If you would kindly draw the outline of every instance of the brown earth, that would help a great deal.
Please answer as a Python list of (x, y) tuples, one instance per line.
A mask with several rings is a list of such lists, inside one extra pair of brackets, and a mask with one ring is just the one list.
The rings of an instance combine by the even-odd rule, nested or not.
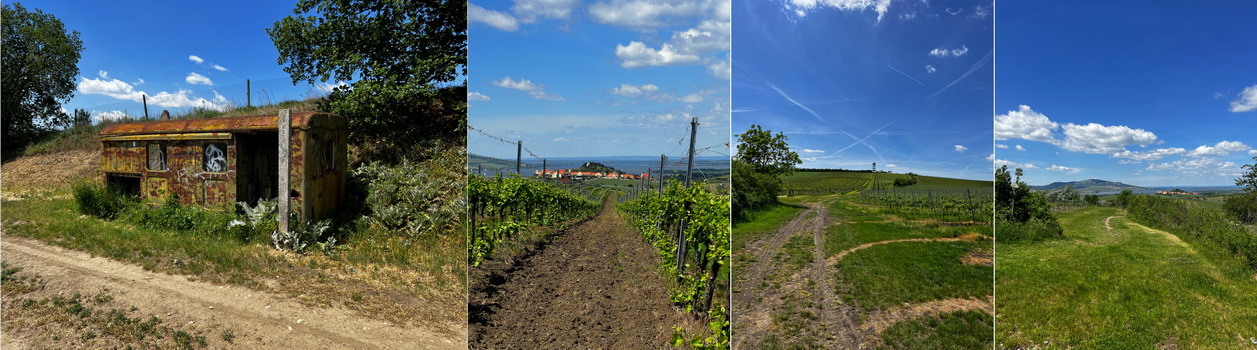
[(64, 187), (76, 179), (96, 175), (100, 165), (100, 150), (73, 150), (69, 151), (21, 157), (0, 165), (0, 185), (5, 199), (14, 199), (23, 194), (33, 191)]
[[(163, 324), (177, 326), (204, 335), (212, 347), (269, 348), (466, 348), (462, 334), (445, 329), (429, 329), (364, 318), (353, 311), (341, 308), (323, 308), (306, 306), (291, 298), (241, 287), (191, 281), (186, 277), (145, 271), (141, 267), (47, 245), (28, 238), (2, 235), (3, 260), (7, 266), (21, 268), (16, 275), (41, 281), (31, 290), (10, 295), (13, 282), (6, 282), (2, 345), (6, 349), (37, 348), (107, 348), (127, 345), (105, 336), (90, 338), (83, 336), (84, 325), (57, 319), (55, 313), (41, 314), (24, 309), (40, 300), (77, 294), (88, 295), (104, 294), (110, 296), (106, 302), (94, 304), (102, 312), (106, 309), (126, 310), (127, 317), (143, 320), (155, 315)], [(103, 325), (86, 325), (103, 333), (110, 329)], [(228, 343), (218, 334), (233, 333), (234, 339)]]
[(672, 326), (683, 325), (692, 328), (690, 316), (672, 305), (663, 279), (657, 271), (660, 261), (653, 248), (619, 216), (614, 207), (614, 199), (609, 196), (596, 216), (539, 243), (519, 256), (492, 260), (471, 269), (471, 287), (469, 293), (469, 346), (478, 349), (526, 348), (586, 349), (591, 348), (665, 348), (673, 333)]

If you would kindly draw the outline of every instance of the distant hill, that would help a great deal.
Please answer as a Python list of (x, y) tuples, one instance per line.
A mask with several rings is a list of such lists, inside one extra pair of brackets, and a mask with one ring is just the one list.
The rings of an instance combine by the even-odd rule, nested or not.
[(486, 170), (509, 169), (513, 172), (515, 167), (515, 164), (514, 160), (508, 160), (472, 154), (468, 154), (468, 165), (474, 170), (479, 166)]
[(583, 165), (576, 169), (572, 169), (575, 171), (584, 172), (592, 172), (611, 173), (611, 172), (624, 173), (617, 169), (598, 162), (585, 162)]
[(1128, 189), (1133, 191), (1138, 190), (1146, 190), (1146, 188), (1122, 183), (1095, 179), (1069, 182), (1055, 182), (1047, 185), (1039, 186), (1031, 186), (1035, 190), (1040, 190), (1047, 191), (1057, 189), (1066, 186), (1072, 186), (1080, 193), (1116, 192)]

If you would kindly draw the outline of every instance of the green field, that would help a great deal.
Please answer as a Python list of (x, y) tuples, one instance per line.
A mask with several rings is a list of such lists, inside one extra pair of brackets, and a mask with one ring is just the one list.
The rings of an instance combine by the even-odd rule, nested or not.
[(996, 269), (998, 304), (997, 343), (1006, 348), (1028, 347), (1051, 348), (1216, 348), (1239, 349), (1257, 346), (1252, 340), (1257, 334), (1257, 276), (1236, 258), (1217, 247), (1130, 222), (1121, 208), (1091, 207), (1057, 215), (1066, 236), (1062, 239), (1028, 243), (998, 243), (999, 263)]
[[(908, 179), (909, 175), (905, 174), (838, 171), (797, 171), (791, 175), (783, 178), (783, 194), (788, 196), (797, 195), (817, 195), (845, 193), (869, 189), (894, 189), (893, 183), (897, 179)], [(914, 185), (899, 188), (899, 189), (928, 190), (987, 189), (993, 188), (993, 182), (917, 175), (918, 183)]]

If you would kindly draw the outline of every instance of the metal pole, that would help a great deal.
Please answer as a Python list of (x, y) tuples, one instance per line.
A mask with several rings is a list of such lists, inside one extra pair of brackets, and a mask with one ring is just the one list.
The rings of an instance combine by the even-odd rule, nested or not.
[(541, 177), (544, 179), (546, 178), (547, 168), (547, 159), (543, 158), (543, 168), (541, 173)]
[(289, 227), (290, 207), (290, 149), (291, 117), (289, 109), (280, 109), (277, 126), (278, 132), (278, 199), (278, 229), (282, 234), (287, 235)]
[(517, 175), (521, 175), (522, 176), (521, 170), (522, 158), (522, 140), (517, 140)]
[(145, 115), (145, 120), (149, 119), (149, 115), (147, 107), (146, 99), (146, 95), (142, 95), (143, 106)]
[(251, 81), (248, 79), (246, 79), (246, 95), (247, 107), (251, 107)]

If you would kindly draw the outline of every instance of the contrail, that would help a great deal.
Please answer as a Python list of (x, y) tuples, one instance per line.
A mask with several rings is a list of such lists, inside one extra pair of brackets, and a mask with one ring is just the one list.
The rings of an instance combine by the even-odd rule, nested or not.
[(793, 104), (807, 111), (813, 115), (817, 119), (823, 122), (827, 122), (822, 118), (820, 117), (818, 113), (793, 99), (783, 91), (774, 85), (770, 82), (766, 82), (768, 86), (777, 92), (784, 98)]
[(888, 67), (906, 77), (926, 88), (929, 89), (930, 87), (916, 79), (912, 77), (898, 69), (888, 64), (887, 65)]
[(940, 94), (946, 90), (960, 81), (964, 79), (973, 73), (979, 68), (989, 62), (993, 54), (993, 50), (987, 53), (984, 57), (977, 62), (968, 70), (966, 72), (950, 83), (937, 91), (933, 94), (922, 99), (923, 100), (929, 99), (936, 96)]
[(884, 161), (884, 159), (878, 150), (864, 141), (871, 137), (875, 135), (883, 129), (888, 126), (895, 123), (895, 120), (885, 125), (872, 132), (862, 139), (857, 140), (856, 142), (841, 149), (832, 153), (832, 154), (824, 158), (829, 158), (835, 156), (840, 153), (858, 144), (863, 144), (871, 150), (874, 154), (878, 156), (879, 160)]

